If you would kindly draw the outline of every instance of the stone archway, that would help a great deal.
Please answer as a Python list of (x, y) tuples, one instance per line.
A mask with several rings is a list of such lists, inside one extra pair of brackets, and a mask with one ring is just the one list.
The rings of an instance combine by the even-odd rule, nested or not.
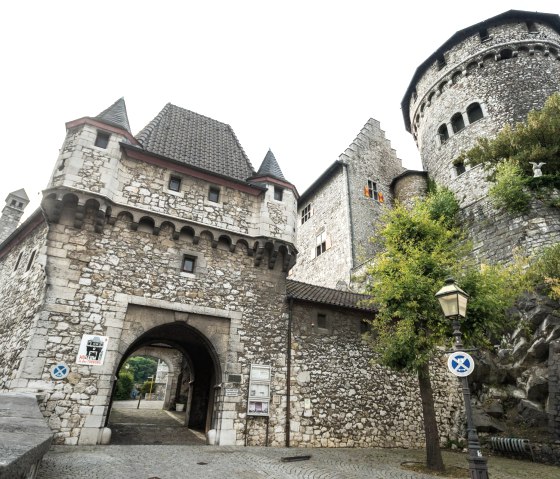
[[(164, 360), (172, 373), (173, 377), (166, 390), (164, 409), (173, 409), (180, 390), (181, 375), (185, 376), (188, 394), (187, 407), (183, 417), (185, 427), (205, 433), (210, 429), (220, 429), (216, 419), (220, 410), (220, 395), (215, 392), (219, 390), (226, 358), (229, 338), (230, 320), (226, 318), (174, 311), (137, 305), (128, 305), (118, 349), (120, 360), (115, 370), (115, 375), (128, 358), (135, 355), (147, 355)], [(176, 359), (181, 357), (181, 363)]]

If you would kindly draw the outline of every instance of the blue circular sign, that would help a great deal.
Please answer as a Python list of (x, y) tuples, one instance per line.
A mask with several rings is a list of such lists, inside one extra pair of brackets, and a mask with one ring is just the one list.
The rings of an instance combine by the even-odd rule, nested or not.
[(454, 352), (449, 356), (448, 361), (448, 368), (453, 375), (460, 377), (464, 377), (470, 375), (474, 369), (474, 360), (468, 353), (464, 352)]
[(53, 366), (52, 366), (50, 371), (51, 373), (52, 378), (59, 380), (63, 379), (67, 377), (70, 371), (69, 367), (66, 363), (62, 362), (60, 362)]

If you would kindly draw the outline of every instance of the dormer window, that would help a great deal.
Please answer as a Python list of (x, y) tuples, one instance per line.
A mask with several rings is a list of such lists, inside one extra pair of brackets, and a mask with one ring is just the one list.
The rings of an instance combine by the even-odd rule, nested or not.
[(283, 188), (277, 187), (275, 185), (274, 190), (274, 199), (278, 201), (282, 201), (283, 197)]
[(110, 137), (110, 134), (105, 132), (99, 131), (98, 130), (96, 139), (94, 145), (97, 147), (101, 148), (106, 149), (108, 145)]

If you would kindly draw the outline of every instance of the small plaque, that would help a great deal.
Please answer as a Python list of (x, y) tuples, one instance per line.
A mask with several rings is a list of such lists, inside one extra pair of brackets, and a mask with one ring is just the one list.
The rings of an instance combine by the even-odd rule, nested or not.
[(249, 400), (248, 409), (248, 414), (254, 416), (268, 416), (269, 412), (269, 401)]
[(229, 374), (228, 377), (228, 382), (235, 383), (241, 383), (241, 375), (235, 374)]
[(260, 365), (251, 365), (251, 380), (264, 381), (270, 381), (271, 374), (270, 373), (270, 366)]
[(239, 394), (239, 389), (235, 388), (226, 388), (225, 391), (225, 396), (238, 396)]

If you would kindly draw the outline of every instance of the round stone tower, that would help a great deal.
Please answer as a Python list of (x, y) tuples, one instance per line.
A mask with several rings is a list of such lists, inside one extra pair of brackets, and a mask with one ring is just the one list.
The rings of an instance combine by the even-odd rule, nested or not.
[(551, 94), (560, 90), (560, 19), (559, 15), (511, 10), (457, 32), (418, 67), (402, 101), (402, 107), (406, 128), (413, 135), (419, 149), (424, 167), (430, 178), (454, 191), (461, 206), (462, 221), (468, 230), (473, 241), (475, 255), (482, 261), (509, 261), (516, 250), (529, 254), (560, 240), (560, 212), (535, 199), (528, 214), (515, 216), (504, 211), (497, 211), (487, 197), (488, 189), (487, 174), (480, 165), (473, 168), (455, 161), (460, 153), (474, 146), (478, 137), (492, 137), (507, 124), (514, 124), (525, 120), (529, 111), (541, 108)]
[(422, 161), (431, 178), (455, 191), (463, 204), (468, 204), (486, 194), (483, 181), (480, 185), (481, 174), (453, 162), (461, 152), (473, 146), (479, 136), (494, 136), (504, 125), (523, 121), (530, 110), (542, 107), (545, 101), (552, 93), (560, 90), (560, 19), (558, 15), (511, 10), (457, 32), (418, 67), (402, 102), (402, 107), (406, 128), (413, 135), (421, 154)]

